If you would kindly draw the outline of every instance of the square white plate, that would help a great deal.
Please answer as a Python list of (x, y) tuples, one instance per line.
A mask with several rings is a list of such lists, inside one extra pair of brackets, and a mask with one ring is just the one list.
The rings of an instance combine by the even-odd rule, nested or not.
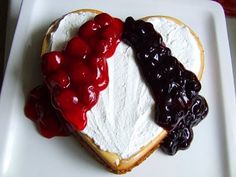
[(201, 94), (205, 96), (208, 101), (210, 110), (208, 116), (200, 125), (195, 128), (195, 136), (191, 146), (187, 151), (180, 151), (174, 156), (168, 156), (158, 151), (154, 152), (149, 158), (131, 172), (123, 176), (132, 176), (139, 177), (143, 176), (182, 177), (219, 177), (236, 176), (236, 154), (234, 151), (236, 148), (236, 122), (234, 118), (236, 112), (235, 95), (233, 81), (231, 60), (229, 50), (228, 41), (224, 16), (222, 8), (214, 2), (200, 2), (192, 3), (176, 1), (172, 2), (168, 1), (162, 2), (155, 0), (122, 0), (118, 1), (110, 0), (33, 0), (24, 0), (21, 11), (11, 50), (2, 90), (0, 106), (0, 177), (48, 177), (109, 176), (116, 176), (107, 171), (98, 163), (71, 137), (59, 137), (51, 139), (42, 138), (36, 130), (32, 122), (25, 118), (23, 110), (26, 94), (35, 86), (41, 82), (40, 69), (40, 50), (43, 37), (47, 28), (51, 22), (66, 13), (76, 9), (87, 8), (92, 8), (101, 10), (123, 19), (130, 15), (136, 18), (152, 15), (168, 15), (178, 18), (191, 27), (199, 36), (204, 46), (205, 52), (205, 68), (202, 83), (202, 89)]

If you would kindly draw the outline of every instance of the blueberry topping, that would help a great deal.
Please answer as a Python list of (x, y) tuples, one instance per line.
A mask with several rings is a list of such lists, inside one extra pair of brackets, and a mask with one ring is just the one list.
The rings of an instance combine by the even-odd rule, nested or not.
[(193, 136), (192, 127), (196, 126), (202, 119), (204, 119), (208, 112), (208, 106), (206, 100), (198, 94), (201, 89), (201, 85), (198, 79), (194, 73), (185, 69), (183, 65), (173, 56), (171, 55), (171, 51), (163, 42), (162, 36), (154, 29), (152, 24), (141, 20), (135, 21), (132, 17), (128, 17), (125, 22), (124, 26), (123, 41), (132, 47), (135, 53), (136, 61), (143, 76), (153, 95), (153, 97), (156, 103), (155, 122), (160, 126), (167, 130), (169, 135), (166, 137), (161, 145), (161, 149), (166, 153), (172, 155), (176, 153), (180, 149), (186, 149), (191, 143)]

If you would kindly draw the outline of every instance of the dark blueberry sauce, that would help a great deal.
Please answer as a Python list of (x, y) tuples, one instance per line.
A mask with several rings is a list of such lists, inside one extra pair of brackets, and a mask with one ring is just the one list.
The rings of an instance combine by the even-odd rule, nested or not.
[(128, 17), (125, 22), (124, 25), (123, 41), (132, 47), (135, 53), (135, 58), (141, 72), (153, 95), (156, 104), (155, 111), (155, 122), (160, 126), (169, 131), (167, 136), (161, 145), (161, 149), (166, 153), (172, 155), (176, 153), (180, 149), (186, 149), (191, 143), (193, 136), (193, 132), (192, 127), (196, 126), (202, 119), (204, 119), (208, 112), (208, 106), (206, 100), (198, 94), (201, 88), (201, 84), (195, 74), (190, 71), (186, 70), (182, 64), (177, 59), (171, 55), (171, 50), (164, 45), (161, 35), (155, 31), (152, 24), (141, 20), (135, 21), (132, 17)]

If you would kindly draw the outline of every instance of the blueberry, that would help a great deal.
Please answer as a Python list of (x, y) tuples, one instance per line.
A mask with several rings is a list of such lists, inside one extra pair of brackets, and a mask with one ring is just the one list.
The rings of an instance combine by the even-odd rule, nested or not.
[(183, 65), (175, 57), (171, 56), (171, 51), (163, 42), (162, 36), (154, 30), (152, 24), (140, 20), (136, 21), (130, 17), (125, 20), (123, 41), (132, 47), (136, 55), (136, 61), (143, 76), (149, 87), (156, 102), (155, 121), (158, 125), (169, 131), (169, 134), (161, 145), (161, 148), (165, 153), (173, 155), (180, 149), (186, 149), (191, 143), (193, 136), (192, 127), (197, 125), (208, 113), (208, 106), (206, 100), (198, 94), (201, 88), (201, 84), (198, 80), (196, 75), (190, 71), (186, 70)]

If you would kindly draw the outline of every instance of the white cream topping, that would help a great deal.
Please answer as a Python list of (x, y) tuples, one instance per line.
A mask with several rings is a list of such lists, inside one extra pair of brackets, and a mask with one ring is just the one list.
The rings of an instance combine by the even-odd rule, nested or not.
[(199, 72), (201, 67), (201, 60), (199, 59), (201, 55), (197, 41), (191, 33), (188, 27), (181, 24), (181, 25), (167, 18), (158, 18), (152, 17), (147, 20), (147, 21), (153, 24), (155, 30), (159, 32), (162, 35), (164, 43), (166, 44), (166, 46), (170, 48), (172, 52), (172, 55), (176, 57), (185, 67), (186, 69), (190, 70), (196, 74), (197, 76)]
[(91, 110), (87, 112), (88, 124), (82, 132), (93, 138), (96, 144), (100, 145), (100, 148), (107, 151), (116, 153), (123, 158), (127, 158), (129, 157), (139, 150), (158, 135), (163, 129), (154, 123), (154, 108), (155, 104), (147, 86), (142, 79), (137, 65), (136, 65), (132, 49), (124, 43), (120, 43), (117, 48), (115, 54), (107, 60), (109, 68), (109, 85), (105, 90), (101, 92), (98, 102)]
[[(118, 154), (123, 159), (128, 158), (140, 150), (140, 148), (146, 145), (154, 139), (163, 129), (154, 123), (154, 108), (155, 104), (150, 92), (143, 80), (135, 61), (133, 52), (131, 48), (122, 42), (118, 46), (113, 56), (107, 60), (109, 69), (109, 84), (107, 88), (101, 92), (97, 104), (89, 111), (87, 113), (88, 122), (86, 127), (82, 132), (92, 138), (97, 145), (103, 150)], [(180, 59), (186, 67), (197, 73), (199, 66), (199, 60), (200, 52), (197, 51), (198, 48), (196, 42), (192, 37), (189, 30), (165, 19), (156, 19), (154, 18), (149, 20), (154, 24), (154, 26), (163, 36), (164, 41), (167, 46), (171, 48), (173, 55)], [(82, 12), (79, 14), (70, 14), (64, 17), (60, 22), (57, 30), (51, 35), (51, 50), (60, 50), (64, 48), (68, 40), (72, 38), (76, 33), (78, 29), (82, 24), (96, 15), (95, 13), (87, 12)], [(195, 54), (198, 56), (193, 56)]]
[(96, 13), (88, 12), (83, 12), (79, 13), (72, 13), (68, 14), (65, 16), (63, 18), (60, 22), (56, 31), (57, 32), (52, 33), (51, 40), (51, 51), (64, 49), (65, 46), (68, 41), (74, 36), (75, 36), (78, 31), (79, 27), (87, 21), (94, 18), (95, 15), (96, 17)]

